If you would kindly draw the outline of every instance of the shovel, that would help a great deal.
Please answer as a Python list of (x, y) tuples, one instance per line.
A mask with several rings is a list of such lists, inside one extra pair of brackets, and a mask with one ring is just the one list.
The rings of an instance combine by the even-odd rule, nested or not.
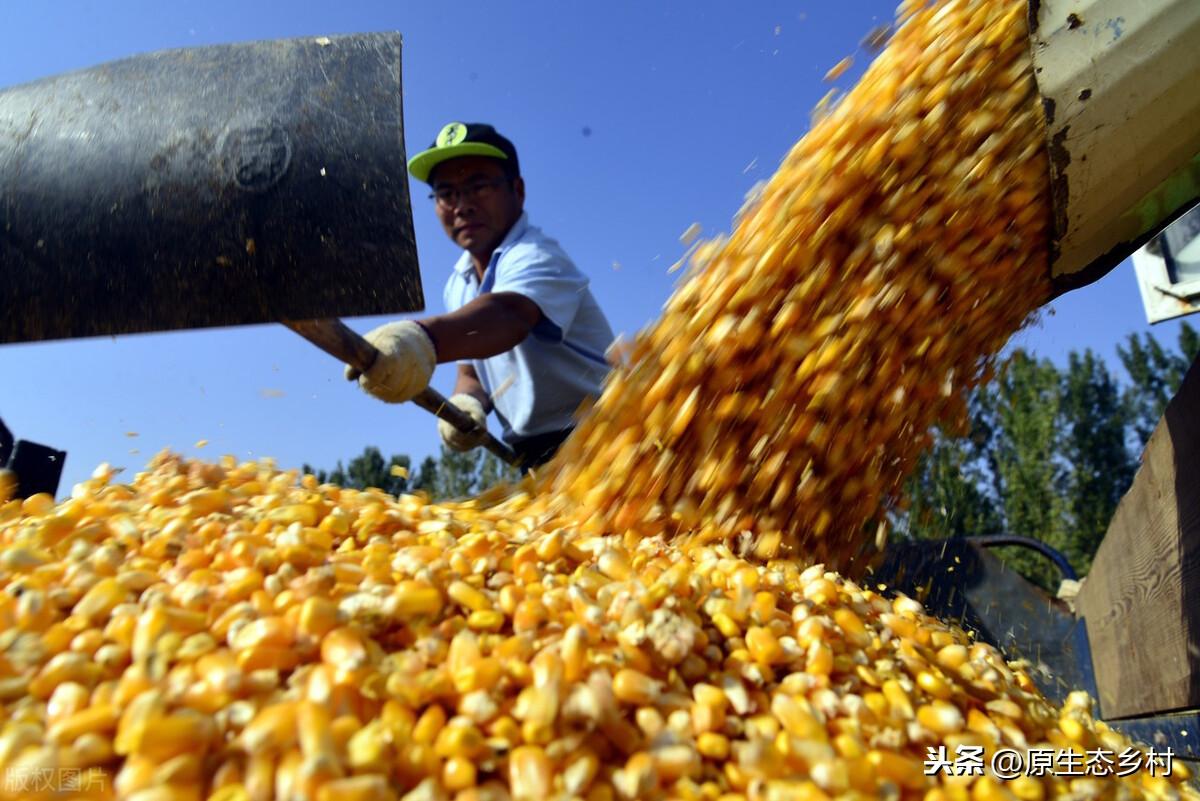
[[(0, 90), (0, 310), (0, 344), (282, 321), (338, 359), (364, 370), (377, 354), (369, 344), (335, 318), (421, 311), (424, 305), (412, 225), (403, 136), (400, 34), (375, 33), (242, 43), (149, 53)], [(475, 431), (475, 423), (431, 389), (414, 401), (463, 431)], [(490, 434), (484, 447), (510, 464), (516, 457)]]
[[(370, 369), (378, 355), (378, 350), (361, 336), (335, 318), (303, 321), (284, 321), (285, 325), (320, 348), (363, 373)], [(476, 427), (475, 421), (433, 389), (426, 388), (411, 401), (465, 433), (475, 432)], [(510, 465), (519, 466), (516, 454), (492, 435), (487, 432), (481, 446)]]

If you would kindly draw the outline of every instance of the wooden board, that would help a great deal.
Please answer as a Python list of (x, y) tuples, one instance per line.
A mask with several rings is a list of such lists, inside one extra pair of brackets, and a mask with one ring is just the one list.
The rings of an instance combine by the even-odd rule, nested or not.
[(1077, 613), (1085, 619), (1090, 640), (1101, 711), (1107, 719), (1200, 707), (1200, 358), (1190, 368), (1177, 395), (1171, 401), (1145, 449), (1141, 464), (1131, 487), (1119, 505), (1077, 601)]

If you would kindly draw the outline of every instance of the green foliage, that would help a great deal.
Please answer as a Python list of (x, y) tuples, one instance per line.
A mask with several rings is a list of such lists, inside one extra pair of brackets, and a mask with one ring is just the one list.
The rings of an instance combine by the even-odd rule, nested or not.
[(514, 483), (520, 479), (520, 472), (480, 449), (464, 453), (455, 452), (443, 446), (438, 457), (427, 456), (407, 479), (391, 474), (392, 467), (398, 465), (408, 470), (410, 466), (410, 458), (406, 455), (394, 455), (386, 463), (377, 447), (369, 446), (344, 467), (340, 461), (332, 471), (316, 470), (305, 463), (303, 470), (316, 476), (319, 482), (360, 489), (375, 487), (394, 495), (409, 492), (425, 492), (431, 499), (441, 500), (461, 498), (479, 493), (500, 483)]
[(492, 487), (502, 484), (514, 484), (520, 481), (522, 477), (521, 471), (503, 461), (490, 452), (484, 450), (480, 465), (478, 485), (481, 492)]
[(400, 467), (406, 471), (410, 466), (410, 458), (406, 455), (393, 455), (386, 463), (378, 447), (369, 446), (359, 455), (352, 459), (344, 469), (340, 460), (333, 471), (315, 470), (306, 463), (303, 467), (304, 472), (314, 474), (321, 483), (332, 483), (340, 486), (360, 489), (377, 488), (394, 495), (408, 492), (409, 480), (392, 472), (393, 467)]
[(438, 479), (435, 485), (434, 497), (448, 499), (459, 499), (464, 498), (476, 492), (480, 460), (480, 449), (463, 452), (457, 452), (442, 445), (438, 466)]
[(1133, 383), (1125, 391), (1124, 400), (1133, 419), (1133, 428), (1139, 450), (1144, 447), (1175, 390), (1179, 385), (1185, 372), (1200, 352), (1200, 336), (1187, 322), (1183, 322), (1180, 328), (1178, 353), (1168, 353), (1151, 334), (1131, 334), (1125, 347), (1118, 346), (1118, 356)]
[(427, 456), (422, 462), (417, 472), (413, 478), (413, 491), (422, 491), (433, 497), (436, 493), (438, 477), (438, 462), (431, 456)]
[(1064, 500), (1066, 513), (1063, 551), (1078, 571), (1085, 572), (1090, 568), (1092, 557), (1101, 542), (1122, 495), (1131, 484), (1137, 466), (1127, 446), (1130, 416), (1119, 386), (1101, 359), (1087, 349), (1082, 356), (1072, 352), (1064, 378), (1061, 414), (1064, 425), (1061, 431), (1063, 456), (1066, 464)]
[(1049, 360), (1037, 361), (1018, 350), (998, 377), (995, 394), (984, 397), (982, 407), (992, 416), (994, 436), (991, 451), (995, 485), (1001, 498), (1005, 522), (1018, 531), (1052, 532), (1060, 512), (1058, 501), (1062, 483), (1062, 468), (1055, 460), (1057, 423), (1061, 398), (1060, 376)]
[[(1132, 483), (1138, 455), (1200, 348), (1200, 337), (1186, 322), (1181, 329), (1178, 352), (1167, 351), (1150, 334), (1132, 335), (1117, 352), (1130, 380), (1124, 385), (1099, 356), (1089, 350), (1071, 353), (1064, 369), (1017, 350), (991, 382), (977, 389), (969, 399), (969, 432), (963, 437), (938, 432), (907, 486), (907, 511), (900, 521), (901, 534), (921, 538), (1008, 533), (1038, 538), (1065, 554), (1079, 573), (1086, 573), (1122, 495)], [(1057, 587), (1058, 571), (1043, 557), (1025, 548), (1002, 548), (996, 552), (1016, 570), (1049, 590)]]
[[(1034, 536), (1061, 550), (1064, 543), (1063, 509), (1064, 467), (1056, 457), (1059, 451), (1058, 433), (1062, 395), (1060, 374), (1050, 361), (1036, 360), (1018, 350), (996, 377), (993, 392), (981, 396), (979, 405), (989, 420), (992, 434), (988, 457), (992, 470), (992, 482), (1006, 533)], [(1014, 549), (1007, 560), (1018, 571), (1045, 586), (1053, 581), (1053, 569), (1032, 552)]]
[[(1002, 527), (998, 509), (987, 493), (988, 466), (985, 457), (988, 431), (976, 423), (966, 437), (936, 436), (932, 448), (922, 457), (910, 483), (908, 515), (911, 535), (922, 538), (940, 538), (952, 536), (977, 536), (995, 533)], [(982, 419), (976, 409), (971, 421), (977, 423)]]

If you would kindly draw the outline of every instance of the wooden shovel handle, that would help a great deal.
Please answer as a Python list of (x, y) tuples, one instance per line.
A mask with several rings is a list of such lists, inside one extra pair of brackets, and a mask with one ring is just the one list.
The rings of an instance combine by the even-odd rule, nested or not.
[[(378, 350), (357, 333), (335, 318), (302, 321), (283, 321), (285, 325), (327, 353), (362, 372), (368, 371), (378, 356)], [(427, 388), (411, 401), (464, 433), (474, 433), (478, 430), (475, 421), (431, 387)], [(508, 464), (517, 465), (517, 455), (484, 429), (483, 447)]]

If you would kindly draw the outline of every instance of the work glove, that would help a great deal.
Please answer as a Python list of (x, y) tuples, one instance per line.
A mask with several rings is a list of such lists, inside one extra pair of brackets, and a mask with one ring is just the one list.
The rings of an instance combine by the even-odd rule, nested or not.
[(379, 351), (379, 355), (370, 369), (365, 374), (348, 365), (345, 370), (347, 380), (357, 379), (361, 388), (378, 399), (392, 403), (399, 403), (411, 400), (427, 388), (436, 365), (436, 351), (433, 343), (422, 327), (413, 321), (400, 321), (377, 327), (363, 337)]
[(478, 433), (465, 433), (460, 431), (451, 424), (439, 419), (438, 430), (442, 440), (451, 449), (460, 452), (465, 452), (481, 445), (486, 435), (486, 413), (482, 403), (474, 396), (462, 392), (449, 397), (449, 402), (473, 420), (479, 426)]

